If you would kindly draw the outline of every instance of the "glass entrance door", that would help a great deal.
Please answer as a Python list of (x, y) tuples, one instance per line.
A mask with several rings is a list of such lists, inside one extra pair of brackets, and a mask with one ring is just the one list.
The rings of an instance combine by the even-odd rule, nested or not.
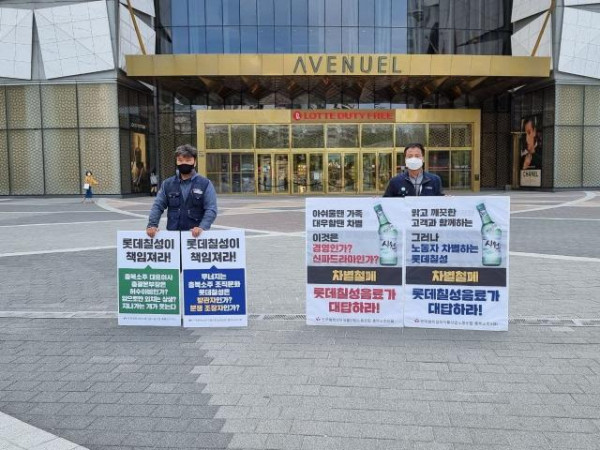
[(285, 194), (289, 193), (289, 159), (287, 154), (258, 154), (258, 193), (272, 193)]
[(321, 193), (324, 192), (323, 175), (323, 154), (319, 153), (300, 153), (292, 155), (292, 184), (291, 189), (293, 194)]
[(362, 192), (372, 192), (385, 190), (389, 181), (392, 176), (392, 151), (380, 151), (376, 152), (362, 153)]
[(272, 154), (258, 154), (258, 193), (271, 193), (272, 189), (273, 170), (272, 163)]
[(358, 192), (358, 153), (331, 153), (327, 155), (328, 161), (327, 169), (328, 179), (327, 185), (329, 193), (349, 193)]
[(289, 193), (289, 180), (288, 175), (289, 171), (288, 164), (288, 154), (275, 154), (274, 177), (274, 193), (285, 194)]

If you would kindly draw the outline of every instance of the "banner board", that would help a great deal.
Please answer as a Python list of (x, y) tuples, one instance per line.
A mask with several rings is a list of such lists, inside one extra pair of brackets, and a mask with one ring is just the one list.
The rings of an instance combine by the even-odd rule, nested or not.
[(162, 231), (153, 238), (149, 238), (144, 231), (119, 231), (117, 235), (118, 297), (118, 325), (181, 326), (180, 291), (179, 273), (180, 267), (180, 241), (179, 232)]
[(193, 238), (191, 232), (181, 232), (182, 250), (183, 290), (184, 303), (183, 322), (184, 327), (222, 327), (247, 326), (246, 289), (246, 258), (245, 235), (243, 230), (205, 231), (197, 238)]
[(450, 328), (476, 330), (506, 330), (508, 325), (508, 286), (509, 198), (499, 196), (450, 197), (364, 198), (347, 199), (315, 198), (306, 200), (307, 290), (306, 305), (307, 323), (313, 325)]
[(510, 210), (509, 197), (498, 196), (478, 197), (433, 197), (407, 198), (405, 215), (410, 219), (405, 231), (405, 255), (404, 324), (408, 327), (442, 328), (501, 331), (508, 330), (508, 261)]
[[(393, 203), (385, 204), (379, 199), (351, 199), (311, 198), (306, 200), (307, 293), (306, 306), (307, 323), (313, 325), (362, 326), (373, 327), (402, 327), (401, 289), (402, 285), (402, 239), (401, 210), (389, 207)], [(385, 230), (380, 230), (383, 222)]]

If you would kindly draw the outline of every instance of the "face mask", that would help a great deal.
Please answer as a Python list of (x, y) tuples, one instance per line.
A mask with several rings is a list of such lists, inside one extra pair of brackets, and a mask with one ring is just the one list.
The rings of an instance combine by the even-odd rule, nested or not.
[(411, 157), (413, 158), (407, 158), (406, 161), (406, 166), (407, 166), (409, 170), (419, 170), (423, 165), (423, 161), (421, 158), (415, 157)]
[(190, 173), (194, 169), (194, 165), (192, 164), (179, 164), (178, 163), (177, 168), (180, 174), (186, 175)]

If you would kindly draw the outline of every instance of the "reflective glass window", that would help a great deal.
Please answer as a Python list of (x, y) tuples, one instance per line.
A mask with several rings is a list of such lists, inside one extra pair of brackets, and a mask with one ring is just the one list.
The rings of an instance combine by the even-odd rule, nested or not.
[(412, 143), (420, 143), (425, 146), (427, 142), (426, 129), (426, 124), (397, 124), (396, 127), (396, 147), (403, 148)]
[(231, 192), (229, 161), (229, 154), (207, 154), (207, 176), (211, 181), (217, 193), (227, 193)]
[(359, 27), (359, 53), (373, 53), (375, 45), (375, 31), (374, 27)]
[(392, 27), (407, 27), (407, 0), (396, 0), (392, 2), (391, 9)]
[(291, 3), (291, 24), (297, 26), (308, 26), (308, 0), (293, 0)]
[(359, 146), (358, 129), (358, 125), (343, 125), (329, 124), (327, 127), (327, 148), (355, 148)]
[(359, 5), (359, 26), (374, 26), (375, 22), (375, 7), (374, 0), (360, 0)]
[(240, 26), (223, 26), (223, 45), (224, 53), (240, 53)]
[(206, 32), (205, 27), (189, 27), (190, 47), (190, 53), (206, 53)]
[(391, 8), (392, 0), (375, 0), (375, 27), (391, 27)]
[(292, 125), (292, 148), (324, 148), (324, 133), (322, 125)]
[(274, 26), (259, 26), (258, 29), (258, 53), (272, 53), (275, 51)]
[(207, 53), (223, 53), (223, 28), (221, 27), (210, 26), (206, 28), (206, 41)]
[(342, 26), (358, 26), (358, 0), (343, 0), (342, 17)]
[(223, 13), (222, 0), (209, 0), (206, 4), (206, 17), (207, 25), (222, 25), (223, 21)]
[(241, 53), (257, 53), (257, 26), (241, 26)]
[(291, 25), (291, 0), (274, 0), (274, 4), (275, 24), (278, 25)]
[(394, 145), (393, 138), (393, 124), (362, 124), (362, 135), (361, 144), (363, 148), (368, 147), (391, 147)]
[(274, 25), (274, 9), (273, 0), (257, 0), (258, 20), (258, 25)]
[(250, 149), (254, 148), (253, 141), (254, 141), (253, 132), (253, 125), (231, 125), (231, 149)]
[(173, 27), (172, 29), (173, 53), (189, 53), (189, 44), (188, 27)]
[(325, 53), (325, 36), (324, 27), (308, 27), (308, 51), (311, 53)]
[(358, 27), (342, 27), (342, 53), (358, 53)]
[(325, 0), (325, 24), (328, 26), (341, 26), (341, 14), (342, 8), (341, 4), (342, 0)]
[(239, 25), (240, 21), (240, 0), (223, 0), (223, 25)]
[(257, 25), (257, 5), (256, 0), (240, 0), (240, 21), (241, 25)]
[(289, 129), (287, 125), (256, 125), (256, 148), (264, 149), (267, 148), (289, 148)]
[(308, 27), (292, 27), (291, 31), (292, 33), (292, 53), (304, 53), (308, 52)]
[(205, 137), (206, 149), (229, 149), (229, 127), (226, 125), (205, 125)]
[(201, 26), (205, 25), (205, 0), (188, 0), (189, 22), (189, 26)]
[(408, 53), (407, 36), (407, 28), (392, 28), (391, 33), (391, 53)]
[(341, 27), (325, 27), (325, 53), (342, 53), (342, 46), (341, 33), (342, 31)]
[(325, 0), (308, 0), (308, 22), (309, 26), (325, 26)]
[(291, 41), (291, 27), (274, 26), (274, 32), (277, 37), (274, 41), (275, 53), (290, 53), (292, 48)]
[(180, 1), (171, 2), (171, 22), (173, 26), (184, 26), (188, 25), (188, 0), (182, 0)]
[(375, 53), (392, 53), (391, 47), (391, 34), (392, 28), (381, 28), (375, 27)]

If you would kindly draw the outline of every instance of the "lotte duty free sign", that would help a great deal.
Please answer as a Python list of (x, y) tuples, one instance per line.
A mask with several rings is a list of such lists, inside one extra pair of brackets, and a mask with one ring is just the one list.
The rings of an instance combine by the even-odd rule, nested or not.
[(380, 122), (395, 122), (395, 110), (291, 110), (291, 116), (292, 122), (318, 123), (329, 122), (335, 123)]

